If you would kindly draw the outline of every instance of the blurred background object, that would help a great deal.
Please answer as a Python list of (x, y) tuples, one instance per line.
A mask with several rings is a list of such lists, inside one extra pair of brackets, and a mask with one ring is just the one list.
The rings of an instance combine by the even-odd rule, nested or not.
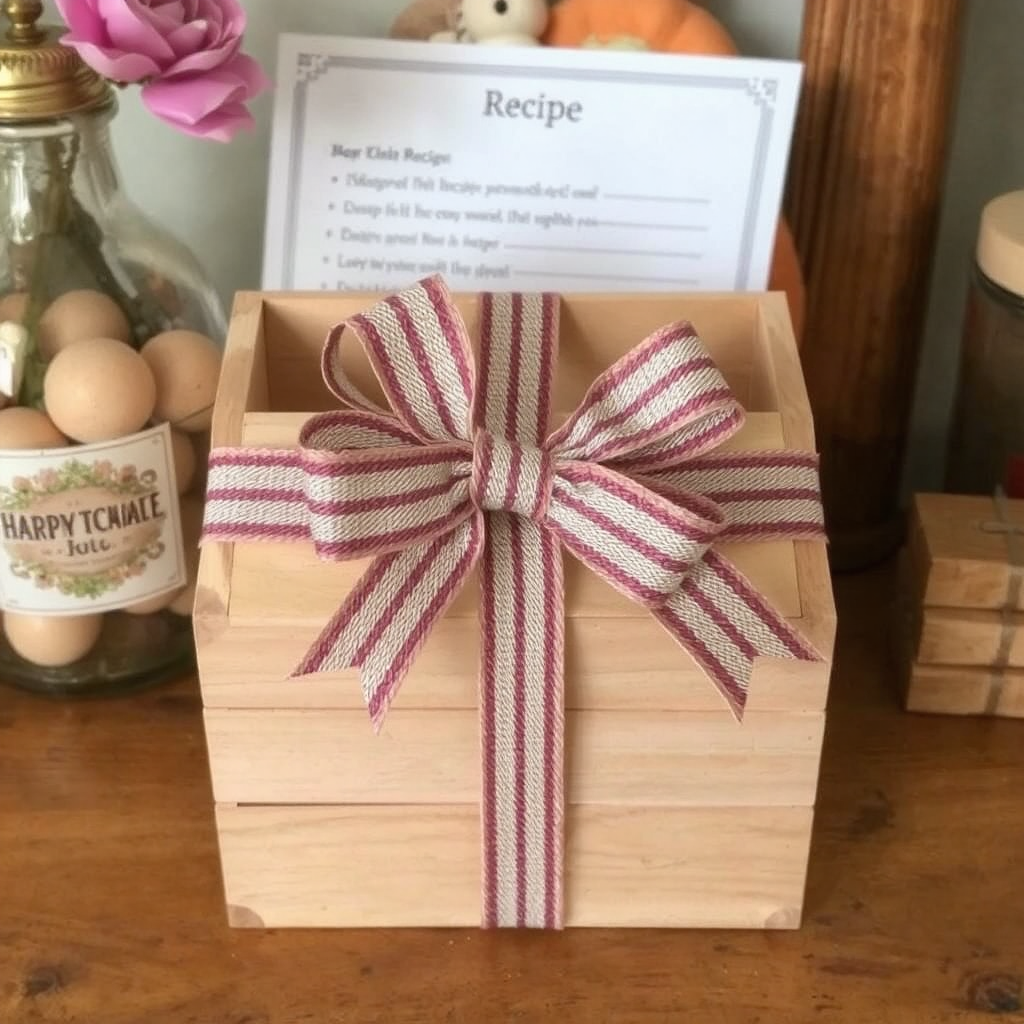
[(839, 570), (864, 568), (894, 553), (904, 535), (900, 485), (943, 186), (953, 100), (957, 89), (962, 3), (958, 0), (806, 0), (803, 43), (806, 81), (791, 173), (788, 209), (808, 281), (808, 317), (802, 354), (822, 458), (822, 480), (833, 565)]
[(958, 401), (948, 446), (946, 488), (954, 493), (991, 494), (1001, 487), (1010, 498), (1024, 498), (1024, 191), (1017, 191), (992, 199), (983, 210), (974, 261), (971, 268), (964, 327)]

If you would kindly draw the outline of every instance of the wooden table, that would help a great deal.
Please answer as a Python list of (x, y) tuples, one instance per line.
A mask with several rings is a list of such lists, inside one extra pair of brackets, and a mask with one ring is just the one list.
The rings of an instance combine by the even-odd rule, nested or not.
[(228, 930), (222, 907), (198, 692), (193, 681), (119, 700), (56, 704), (10, 691), (0, 692), (0, 1021), (96, 1024), (462, 1024), (532, 1022), (719, 1024), (930, 1024), (947, 1021), (1022, 1020), (1024, 969), (1024, 800), (1021, 796), (1024, 722), (914, 718), (898, 710), (884, 645), (890, 572), (840, 580), (841, 638), (824, 763), (805, 928), (797, 933), (589, 932), (530, 934), (429, 931), (269, 932)]

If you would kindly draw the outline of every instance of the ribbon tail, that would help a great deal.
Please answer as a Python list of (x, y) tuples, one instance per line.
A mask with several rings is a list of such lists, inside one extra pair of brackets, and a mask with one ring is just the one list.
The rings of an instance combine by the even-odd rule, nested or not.
[(412, 547), (376, 558), (292, 675), (294, 677), (355, 667), (360, 670), (363, 692), (375, 728), (379, 729), (418, 651), (462, 587), (479, 558), (483, 545), (482, 516), (477, 515), (443, 536)]
[(480, 697), (483, 794), (482, 799), (484, 928), (561, 928), (563, 919), (563, 758), (564, 706), (563, 685), (564, 629), (562, 558), (557, 538), (530, 521), (504, 513), (490, 513), (482, 564), (480, 613), (483, 638)]
[(759, 657), (784, 658), (810, 662), (821, 661), (823, 657), (766, 602), (753, 585), (724, 558), (712, 550), (688, 576), (681, 587), (665, 604), (653, 610), (656, 618), (695, 659), (725, 699), (737, 719), (743, 718), (754, 661)]

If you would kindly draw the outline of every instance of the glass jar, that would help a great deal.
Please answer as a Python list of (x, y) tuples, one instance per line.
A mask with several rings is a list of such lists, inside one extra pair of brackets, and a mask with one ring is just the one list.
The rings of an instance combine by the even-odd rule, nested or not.
[(40, 4), (10, 0), (3, 7), (12, 23), (0, 45), (0, 403), (0, 497), (0, 589), (4, 610), (0, 681), (61, 695), (127, 688), (172, 677), (192, 663), (191, 603), (194, 592), (209, 427), (225, 325), (223, 310), (201, 267), (188, 249), (147, 219), (123, 194), (107, 128), (117, 108), (111, 90), (58, 40), (61, 30), (36, 26)]
[(995, 198), (983, 210), (975, 262), (972, 271), (963, 336), (960, 385), (947, 459), (946, 489), (955, 493), (994, 493), (1000, 486), (1009, 497), (1024, 498), (1024, 190)]

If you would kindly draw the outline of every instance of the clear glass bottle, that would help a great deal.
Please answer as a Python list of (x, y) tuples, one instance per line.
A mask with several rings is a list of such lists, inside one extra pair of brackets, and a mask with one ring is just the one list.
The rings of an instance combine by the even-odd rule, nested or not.
[[(0, 396), (0, 493), (0, 576), (5, 626), (0, 641), (0, 680), (58, 695), (124, 689), (180, 673), (193, 659), (190, 614), (195, 578), (210, 411), (225, 323), (222, 307), (202, 268), (187, 248), (146, 218), (123, 193), (107, 129), (117, 107), (109, 86), (58, 40), (63, 30), (36, 25), (42, 9), (37, 0), (6, 0), (7, 36), (0, 35)], [(93, 338), (112, 339), (116, 366), (126, 365), (123, 387), (100, 358), (75, 372)], [(133, 438), (162, 424), (170, 425), (143, 450)], [(46, 375), (57, 356), (65, 361), (64, 374)], [(82, 382), (93, 375), (95, 395)]]
[(1024, 498), (1024, 190), (994, 198), (983, 210), (975, 261), (972, 271), (963, 336), (961, 370), (957, 405), (948, 449), (946, 487), (951, 493), (993, 493), (1001, 486), (1010, 497)]

